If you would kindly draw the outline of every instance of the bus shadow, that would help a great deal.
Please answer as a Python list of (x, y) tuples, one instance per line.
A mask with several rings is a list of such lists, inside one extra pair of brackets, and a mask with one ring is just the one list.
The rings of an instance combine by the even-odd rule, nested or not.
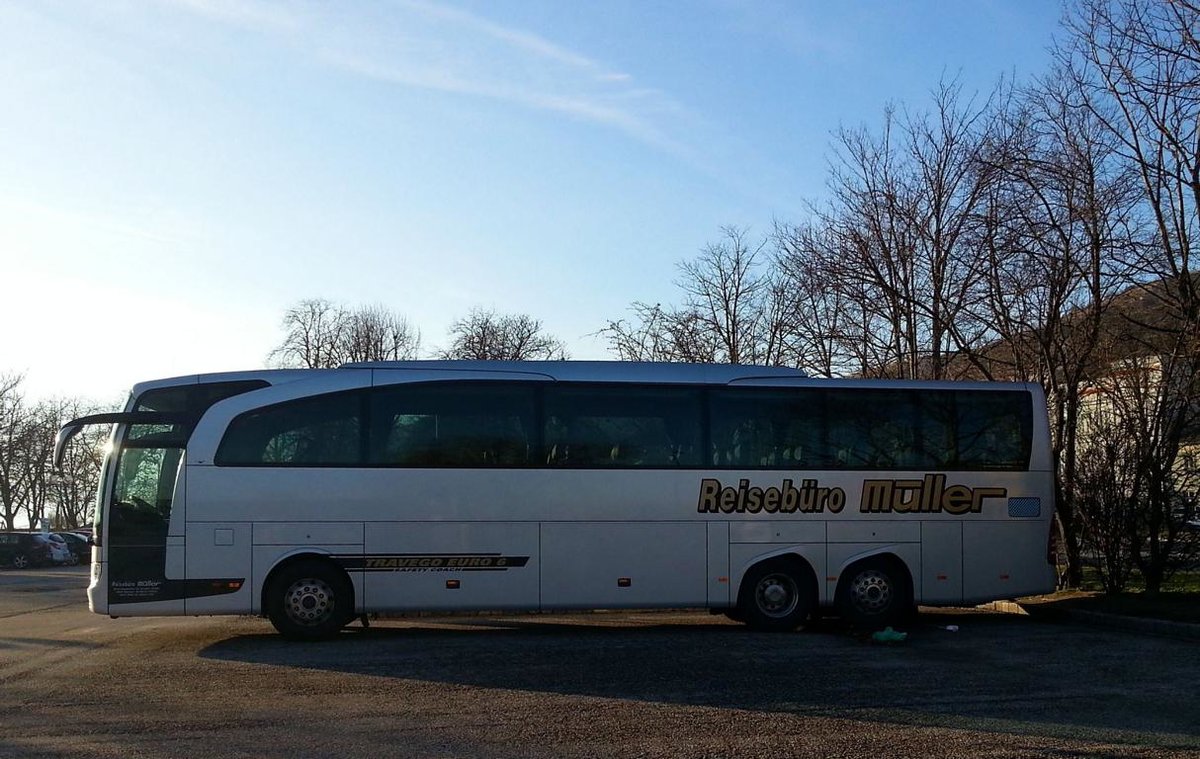
[(683, 623), (647, 614), (543, 621), (537, 617), (483, 617), (386, 620), (367, 629), (355, 628), (330, 641), (296, 644), (273, 634), (241, 635), (212, 644), (199, 653), (204, 658), (441, 684), (851, 719), (861, 721), (969, 728), (1004, 733), (1136, 743), (1200, 747), (1200, 721), (1185, 704), (1146, 696), (1163, 691), (1164, 677), (1183, 685), (1200, 679), (1200, 657), (1184, 657), (1188, 643), (1072, 628), (1003, 615), (922, 615), (903, 644), (883, 647), (830, 621), (796, 634), (760, 634), (719, 618), (690, 617)]

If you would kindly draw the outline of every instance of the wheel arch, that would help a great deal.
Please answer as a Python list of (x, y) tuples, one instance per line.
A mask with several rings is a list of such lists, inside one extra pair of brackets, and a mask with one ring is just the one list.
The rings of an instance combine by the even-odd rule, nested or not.
[(853, 571), (862, 565), (878, 562), (884, 563), (895, 569), (910, 603), (915, 603), (917, 599), (913, 569), (897, 550), (895, 546), (886, 546), (850, 557), (843, 562), (838, 571), (836, 585), (831, 597), (836, 601), (851, 578)]
[[(899, 623), (906, 620), (911, 621), (917, 609), (917, 595), (914, 591), (912, 569), (897, 551), (881, 550), (855, 557), (840, 570), (833, 598), (833, 605), (843, 620), (855, 626), (874, 626)], [(887, 582), (882, 576), (893, 578), (895, 598), (886, 601)], [(860, 578), (871, 578), (874, 573), (874, 579), (863, 579), (864, 585), (857, 585)], [(854, 601), (854, 593), (866, 593)], [(871, 570), (871, 574), (864, 574), (864, 570)], [(852, 583), (858, 590), (852, 590)]]
[(298, 548), (280, 555), (263, 576), (263, 580), (256, 596), (258, 606), (255, 612), (260, 615), (266, 615), (268, 607), (268, 596), (272, 589), (274, 581), (286, 567), (306, 561), (319, 561), (325, 563), (345, 576), (353, 595), (354, 604), (356, 609), (360, 606), (361, 596), (361, 588), (356, 584), (354, 576), (348, 572), (336, 561), (331, 553), (322, 549), (306, 548)]
[(772, 563), (784, 563), (794, 567), (807, 577), (806, 582), (812, 594), (812, 598), (818, 601), (821, 597), (817, 571), (811, 560), (807, 557), (796, 547), (786, 547), (778, 550), (756, 556), (743, 564), (739, 569), (732, 601), (734, 609), (740, 606), (746, 589), (746, 579), (752, 570), (762, 565)]

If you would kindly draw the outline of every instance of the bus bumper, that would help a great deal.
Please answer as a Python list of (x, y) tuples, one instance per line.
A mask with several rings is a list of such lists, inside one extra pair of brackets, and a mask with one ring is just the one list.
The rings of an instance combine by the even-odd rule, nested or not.
[(93, 562), (91, 566), (91, 576), (87, 591), (89, 609), (93, 612), (99, 614), (108, 614), (108, 603), (106, 590), (105, 564), (98, 562)]

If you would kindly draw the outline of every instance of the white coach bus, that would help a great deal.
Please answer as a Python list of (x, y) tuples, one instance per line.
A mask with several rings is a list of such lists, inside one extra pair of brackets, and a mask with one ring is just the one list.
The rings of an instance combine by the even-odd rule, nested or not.
[(98, 497), (89, 603), (94, 612), (113, 616), (265, 614), (283, 635), (300, 638), (326, 638), (360, 615), (421, 610), (518, 610), (707, 607), (766, 630), (791, 630), (824, 605), (863, 625), (885, 624), (919, 604), (964, 604), (1051, 591), (1056, 577), (1048, 557), (1053, 507), (1053, 478), (1044, 398), (1039, 386), (1027, 384), (807, 379), (796, 370), (765, 367), (604, 362), (425, 362), (355, 363), (331, 370), (279, 370), (193, 376), (138, 384), (123, 412), (75, 419), (60, 431), (56, 455), (85, 424), (115, 424)]

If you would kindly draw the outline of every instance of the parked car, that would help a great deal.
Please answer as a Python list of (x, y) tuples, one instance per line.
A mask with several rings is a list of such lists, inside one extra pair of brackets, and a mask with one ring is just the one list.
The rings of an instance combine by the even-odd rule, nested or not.
[(74, 559), (70, 564), (82, 563), (87, 564), (91, 562), (91, 546), (88, 537), (79, 534), (74, 532), (60, 532), (53, 534), (64, 540)]
[(40, 534), (34, 533), (10, 531), (1, 531), (0, 536), (0, 566), (6, 566), (20, 569), (53, 563), (53, 556), (54, 552), (48, 539)]
[(42, 536), (50, 542), (51, 554), (51, 559), (54, 564), (59, 565), (74, 565), (78, 564), (78, 558), (71, 550), (65, 539), (56, 533), (43, 533)]

